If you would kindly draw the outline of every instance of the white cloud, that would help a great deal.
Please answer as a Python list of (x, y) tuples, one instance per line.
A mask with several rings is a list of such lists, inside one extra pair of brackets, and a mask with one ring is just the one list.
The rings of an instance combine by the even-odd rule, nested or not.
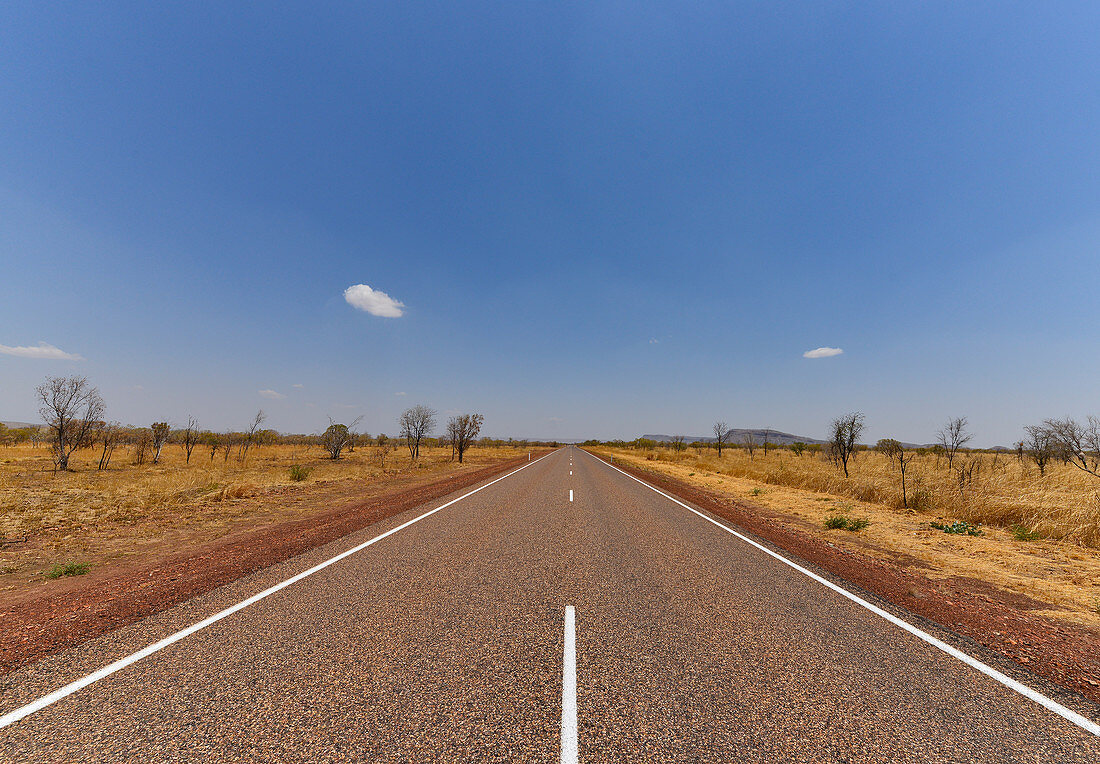
[(80, 354), (68, 353), (55, 346), (40, 341), (36, 347), (11, 346), (0, 345), (0, 353), (15, 356), (34, 359), (57, 360), (72, 360), (76, 361), (85, 360)]
[(803, 353), (803, 358), (814, 359), (836, 356), (841, 354), (844, 352), (841, 348), (825, 347), (820, 347), (815, 349), (807, 351)]
[(302, 384), (293, 384), (292, 387), (296, 389), (300, 389), (304, 388), (304, 385)]
[(408, 396), (407, 395), (407, 393), (403, 391), (399, 391), (401, 392), (397, 392), (393, 395), (400, 397)]
[(274, 390), (268, 389), (260, 390), (257, 392), (261, 397), (272, 400), (286, 399), (286, 396)]
[(405, 305), (379, 290), (375, 290), (365, 284), (357, 284), (345, 289), (344, 296), (347, 303), (356, 308), (376, 316), (397, 318), (402, 316)]
[(563, 419), (563, 418), (555, 416), (551, 416), (553, 417), (548, 417), (548, 421), (557, 423), (565, 421)]
[(659, 344), (659, 340), (655, 338), (651, 338), (649, 341), (649, 344)]

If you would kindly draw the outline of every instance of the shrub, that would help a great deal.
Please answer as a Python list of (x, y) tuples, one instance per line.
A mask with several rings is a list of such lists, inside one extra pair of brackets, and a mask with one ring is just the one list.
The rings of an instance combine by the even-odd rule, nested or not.
[(312, 471), (312, 468), (295, 464), (290, 467), (290, 480), (297, 482), (305, 481), (310, 475)]
[(978, 526), (965, 521), (956, 521), (948, 525), (934, 522), (930, 523), (930, 526), (935, 529), (941, 530), (946, 533), (951, 534), (978, 536), (983, 535), (983, 531)]
[(1030, 530), (1025, 525), (1016, 525), (1012, 526), (1011, 530), (1015, 539), (1019, 541), (1034, 541), (1042, 538), (1042, 534), (1036, 531)]
[(750, 491), (752, 496), (759, 496), (764, 494), (766, 492), (762, 488), (756, 487)]
[(48, 571), (44, 574), (47, 579), (57, 579), (66, 576), (75, 576), (87, 574), (90, 569), (90, 565), (83, 563), (67, 562), (63, 564), (56, 564)]
[(866, 528), (871, 524), (869, 518), (849, 518), (843, 515), (835, 515), (827, 518), (824, 522), (824, 527), (828, 529), (845, 530), (857, 532)]

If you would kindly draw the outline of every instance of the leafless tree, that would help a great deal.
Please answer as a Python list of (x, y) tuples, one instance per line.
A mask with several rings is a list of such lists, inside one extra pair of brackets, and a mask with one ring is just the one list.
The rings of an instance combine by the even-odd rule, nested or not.
[(189, 415), (186, 427), (181, 431), (182, 435), (181, 446), (184, 448), (186, 456), (186, 463), (188, 465), (193, 451), (198, 444), (200, 439), (200, 432), (198, 428), (198, 422), (194, 417)]
[(133, 456), (133, 463), (136, 465), (143, 465), (147, 459), (148, 453), (152, 444), (152, 435), (148, 428), (140, 428), (136, 433), (132, 446)]
[(261, 408), (257, 413), (242, 437), (238, 451), (238, 458), (243, 462), (246, 458), (251, 447), (257, 444), (257, 435), (261, 425), (266, 418), (266, 415)]
[(718, 452), (718, 457), (721, 458), (723, 446), (727, 443), (731, 433), (728, 425), (722, 421), (714, 423), (712, 430), (714, 434), (716, 444)]
[(154, 452), (153, 461), (154, 465), (158, 464), (162, 449), (164, 445), (168, 440), (171, 430), (170, 425), (166, 422), (154, 422), (151, 426), (150, 430), (152, 435), (152, 447)]
[(831, 423), (830, 448), (830, 455), (843, 469), (845, 477), (849, 476), (848, 463), (854, 453), (858, 440), (864, 428), (864, 415), (860, 412), (852, 412), (836, 419)]
[(684, 450), (685, 446), (685, 441), (686, 439), (684, 435), (676, 435), (672, 437), (671, 442), (674, 450), (677, 452)]
[(388, 447), (384, 445), (379, 445), (374, 448), (374, 453), (378, 460), (380, 469), (385, 469), (385, 459), (388, 451)]
[(1049, 462), (1054, 457), (1055, 445), (1054, 436), (1050, 429), (1043, 425), (1030, 425), (1025, 428), (1026, 436), (1024, 440), (1025, 452), (1036, 464), (1041, 476), (1045, 475), (1045, 470)]
[(742, 439), (743, 446), (750, 457), (750, 460), (754, 458), (755, 449), (758, 444), (755, 436), (752, 431), (750, 431), (745, 433)]
[(462, 463), (464, 454), (473, 441), (479, 434), (484, 421), (483, 414), (463, 414), (452, 418), (448, 421), (447, 430), (447, 435), (458, 458), (459, 463)]
[(903, 507), (907, 508), (907, 496), (906, 475), (907, 467), (914, 457), (916, 452), (907, 454), (900, 442), (895, 439), (880, 439), (876, 445), (876, 449), (886, 457), (890, 463), (899, 469), (903, 502)]
[(430, 435), (435, 426), (437, 412), (426, 405), (417, 405), (404, 411), (399, 418), (400, 436), (405, 439), (410, 452), (410, 457), (413, 461), (419, 458), (419, 449), (422, 441)]
[(107, 470), (114, 451), (118, 444), (121, 434), (121, 425), (117, 422), (106, 422), (99, 429), (99, 434), (102, 445), (101, 455), (98, 464), (97, 470)]
[(948, 461), (948, 467), (952, 468), (957, 451), (972, 439), (972, 434), (967, 431), (968, 422), (966, 417), (959, 417), (950, 420), (937, 434), (937, 444), (942, 447)]
[(70, 377), (49, 377), (35, 389), (40, 405), (39, 412), (51, 431), (53, 458), (56, 469), (68, 470), (70, 456), (78, 448), (87, 445), (96, 425), (103, 417), (105, 406), (98, 389), (90, 384), (85, 377), (74, 376)]
[(768, 443), (771, 433), (770, 428), (766, 428), (764, 432), (763, 443), (763, 454), (765, 458), (767, 456), (768, 448), (769, 443)]
[(1060, 420), (1048, 419), (1043, 424), (1056, 444), (1065, 461), (1094, 476), (1100, 477), (1100, 420), (1091, 415), (1084, 424), (1068, 417)]

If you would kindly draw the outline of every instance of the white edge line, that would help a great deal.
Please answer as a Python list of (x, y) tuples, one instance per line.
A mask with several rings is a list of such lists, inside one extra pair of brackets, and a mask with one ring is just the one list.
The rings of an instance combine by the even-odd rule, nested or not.
[(1092, 734), (1100, 736), (1100, 725), (1084, 716), (927, 633), (904, 620), (882, 609), (851, 592), (818, 575), (655, 487), (586, 451), (594, 459), (639, 483), (783, 563), (931, 645), (975, 669), (1008, 688), (1024, 696)]
[(562, 686), (561, 745), (560, 758), (561, 764), (577, 764), (579, 755), (577, 720), (576, 683), (575, 629), (575, 608), (570, 605), (565, 607)]
[(538, 460), (528, 463), (465, 494), (414, 518), (342, 553), (333, 557), (211, 616), (81, 678), (0, 717), (0, 730), (48, 706), (205, 628), (370, 546), (377, 542), (513, 475), (551, 454), (546, 454)]

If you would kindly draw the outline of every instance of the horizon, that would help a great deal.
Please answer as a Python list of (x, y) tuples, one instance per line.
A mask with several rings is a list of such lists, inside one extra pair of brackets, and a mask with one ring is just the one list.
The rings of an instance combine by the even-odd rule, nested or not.
[(482, 412), (486, 431), (557, 440), (634, 439), (647, 432), (708, 432), (713, 421), (774, 423), (774, 429), (820, 439), (834, 417), (863, 410), (868, 439), (929, 443), (950, 417), (968, 416), (976, 445), (1008, 445), (1046, 417), (1096, 415), (1099, 328), (1089, 319), (1100, 279), (1095, 267), (1100, 230), (1100, 64), (1094, 52), (1100, 7), (1090, 3), (826, 8), (810, 3), (773, 8), (708, 2), (668, 11), (604, 3), (513, 7), (474, 2), (457, 9), (410, 4), (382, 9), (349, 5), (222, 9), (215, 15), (149, 5), (0, 9), (6, 109), (0, 116), (0, 229), (7, 297), (0, 307), (0, 413), (16, 421), (37, 420), (33, 388), (47, 376), (84, 375), (103, 392), (109, 419), (138, 423), (196, 417), (205, 429), (237, 429), (262, 407), (273, 430), (307, 433), (362, 414), (364, 430), (388, 432), (406, 406), (423, 401), (441, 413)]

